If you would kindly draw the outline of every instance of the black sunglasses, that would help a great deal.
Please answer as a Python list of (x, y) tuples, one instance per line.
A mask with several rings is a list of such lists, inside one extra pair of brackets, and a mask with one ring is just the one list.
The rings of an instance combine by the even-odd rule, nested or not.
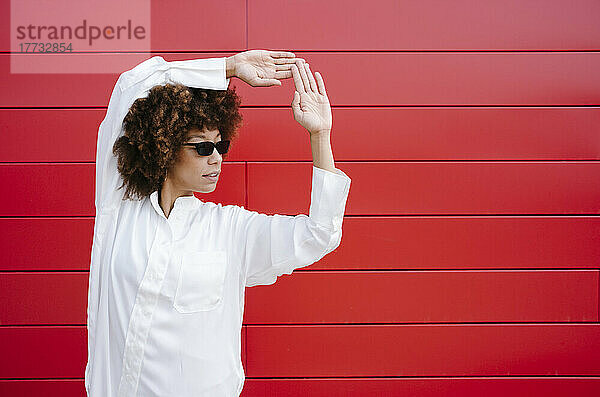
[(208, 156), (212, 154), (215, 147), (217, 149), (218, 153), (223, 154), (227, 153), (230, 145), (230, 140), (222, 140), (216, 143), (210, 141), (206, 141), (194, 143), (187, 143), (182, 146), (190, 146), (194, 147), (199, 155), (204, 156)]

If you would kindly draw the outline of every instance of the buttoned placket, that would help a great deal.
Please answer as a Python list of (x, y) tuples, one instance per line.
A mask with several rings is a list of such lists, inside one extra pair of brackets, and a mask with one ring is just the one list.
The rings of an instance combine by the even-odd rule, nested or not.
[(169, 264), (173, 241), (173, 229), (164, 214), (155, 233), (154, 243), (151, 249), (145, 273), (139, 287), (129, 324), (126, 338), (122, 374), (119, 386), (118, 397), (135, 397), (137, 392), (141, 370), (144, 350), (150, 329), (152, 317), (157, 304), (158, 298)]

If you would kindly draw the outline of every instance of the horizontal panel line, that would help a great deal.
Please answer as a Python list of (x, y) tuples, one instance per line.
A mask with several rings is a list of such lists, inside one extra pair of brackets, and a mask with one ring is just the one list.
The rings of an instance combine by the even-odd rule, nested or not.
[(379, 272), (383, 273), (402, 272), (420, 272), (424, 273), (443, 272), (467, 272), (471, 273), (476, 272), (487, 273), (503, 271), (507, 272), (522, 271), (562, 271), (596, 271), (600, 269), (593, 267), (588, 268), (572, 267), (554, 267), (550, 268), (540, 267), (534, 267), (530, 268), (518, 267), (511, 268), (501, 267), (488, 268), (468, 267), (466, 268), (462, 267), (460, 268), (438, 268), (434, 269), (412, 268), (392, 269), (388, 268), (348, 269), (312, 269), (298, 268), (294, 269), (294, 272), (303, 273), (301, 272), (316, 273), (330, 272), (335, 273), (360, 272)]
[[(401, 105), (371, 105), (335, 105), (331, 104), (331, 109), (359, 109), (398, 108), (432, 109), (437, 108), (469, 108), (492, 109), (506, 108), (521, 109), (530, 108), (541, 109), (562, 108), (569, 109), (600, 108), (599, 104), (576, 105), (570, 104), (542, 105), (510, 104), (506, 105), (500, 104), (489, 104), (481, 105), (477, 104), (443, 105), (433, 105), (429, 104), (421, 105), (417, 104)], [(0, 107), (0, 110), (106, 110), (108, 106), (49, 106), (13, 107), (7, 106), (5, 107)], [(291, 105), (241, 105), (240, 108), (255, 109), (291, 109)]]
[(519, 217), (596, 217), (600, 216), (598, 213), (583, 214), (579, 213), (575, 214), (568, 213), (564, 214), (562, 213), (558, 214), (554, 213), (534, 214), (522, 214), (518, 213), (504, 214), (468, 214), (464, 213), (462, 214), (381, 214), (365, 215), (363, 214), (359, 215), (345, 214), (343, 218), (363, 218), (374, 217), (372, 218), (383, 217), (410, 218), (418, 217), (431, 218), (429, 217), (440, 218), (467, 217), (478, 217), (482, 218), (491, 217), (499, 217), (497, 218), (508, 217), (512, 218)]
[(57, 269), (55, 270), (0, 270), (0, 275), (5, 274), (35, 274), (39, 273), (56, 274), (68, 273), (81, 274), (89, 274), (89, 270), (83, 270), (79, 269), (75, 270), (61, 269)]
[[(437, 268), (436, 269), (412, 268), (393, 269), (389, 268), (358, 268), (340, 269), (314, 269), (298, 268), (294, 269), (294, 273), (346, 273), (355, 272), (357, 273), (364, 272), (397, 273), (404, 272), (417, 272), (426, 273), (445, 272), (468, 273), (478, 272), (483, 273), (496, 273), (502, 271), (506, 272), (525, 271), (535, 272), (536, 271), (554, 271), (558, 272), (571, 271), (598, 271), (600, 269), (593, 267), (588, 268), (574, 267), (560, 267), (544, 268), (538, 267), (528, 268), (520, 267), (510, 268), (504, 267), (484, 268), (472, 267), (464, 268)], [(68, 273), (87, 274), (90, 270), (73, 269), (75, 270), (63, 269), (46, 269), (42, 270), (0, 270), (0, 274), (15, 274), (46, 273), (55, 274)]]
[[(305, 49), (301, 50), (282, 50), (292, 52), (298, 57), (302, 57), (302, 54), (315, 53), (350, 54), (358, 53), (361, 54), (392, 54), (415, 53), (446, 53), (450, 54), (473, 53), (546, 53), (550, 54), (555, 53), (599, 53), (600, 49), (503, 49), (499, 50), (493, 49), (474, 49), (466, 50), (432, 49), (403, 50), (393, 49), (381, 50), (371, 49), (367, 50), (349, 49), (340, 50), (330, 49)], [(121, 51), (117, 50), (111, 51), (80, 51), (58, 52), (38, 52), (0, 51), (2, 55), (20, 54), (39, 55), (43, 54), (52, 55), (89, 54), (132, 54), (164, 55), (191, 54), (215, 54), (218, 58), (219, 54), (225, 56), (229, 54), (247, 50), (241, 48), (240, 49), (222, 50), (189, 50), (163, 51), (159, 50), (143, 51), (145, 50), (131, 51)]]
[(73, 380), (82, 381), (85, 379), (83, 378), (75, 377), (55, 378), (44, 378), (46, 377), (36, 378), (27, 377), (21, 378), (4, 378), (0, 377), (0, 381), (28, 381), (33, 380), (40, 381), (38, 380), (59, 381), (69, 381)]
[[(174, 55), (179, 54), (213, 54), (227, 56), (227, 54), (245, 51), (245, 49), (239, 48), (238, 49), (224, 50), (194, 50), (187, 51), (183, 50), (173, 51), (165, 50), (167, 51), (155, 50), (146, 51), (144, 50), (126, 50), (118, 51), (120, 50), (108, 51), (90, 51), (46, 52), (9, 51), (0, 50), (0, 55), (22, 54), (37, 55), (65, 55), (67, 56), (71, 54), (104, 54), (108, 55), (117, 54), (131, 55), (138, 54), (158, 55), (161, 54), (170, 54)], [(572, 50), (579, 52), (594, 52), (594, 50), (589, 51), (587, 50)], [(562, 50), (557, 51), (562, 53)]]
[[(408, 322), (386, 323), (376, 323), (372, 322), (364, 323), (357, 322), (353, 323), (344, 322), (340, 323), (309, 323), (311, 322), (304, 323), (300, 322), (288, 323), (248, 323), (244, 322), (242, 326), (251, 327), (310, 327), (339, 326), (343, 327), (350, 326), (435, 326), (443, 325), (452, 326), (471, 325), (500, 326), (505, 325), (509, 326), (552, 325), (559, 325), (563, 326), (568, 325), (600, 325), (599, 321), (578, 321), (566, 322), (562, 321), (550, 322), (546, 321), (534, 322), (526, 321), (504, 322), (495, 322), (491, 321), (489, 322)], [(0, 329), (5, 328), (56, 328), (77, 327), (86, 328), (86, 323), (62, 324), (37, 324), (26, 324), (28, 325), (18, 324), (13, 325), (7, 324), (0, 325)]]
[[(600, 158), (596, 159), (562, 159), (558, 160), (546, 159), (484, 159), (458, 159), (454, 160), (440, 159), (414, 160), (403, 160), (399, 159), (389, 160), (380, 159), (360, 160), (346, 160), (338, 158), (334, 161), (339, 163), (360, 164), (371, 164), (384, 163), (388, 164), (403, 163), (447, 163), (451, 164), (460, 163), (482, 163), (486, 164), (493, 163), (533, 163), (556, 164), (564, 163), (567, 164), (574, 164), (589, 163), (591, 164), (600, 163)], [(0, 165), (90, 165), (97, 163), (94, 161), (64, 161), (42, 162), (38, 161), (8, 162), (0, 161)], [(232, 161), (223, 161), (223, 164), (246, 164), (250, 165), (271, 164), (280, 164), (284, 165), (291, 164), (312, 164), (313, 160), (289, 160), (285, 161), (275, 160), (261, 160), (257, 161), (234, 160)]]
[(379, 379), (383, 380), (387, 379), (391, 380), (396, 379), (470, 379), (476, 380), (495, 379), (562, 379), (562, 378), (587, 380), (596, 379), (600, 379), (600, 377), (596, 376), (572, 375), (507, 375), (485, 376), (480, 377), (471, 375), (463, 376), (459, 375), (453, 376), (437, 376), (433, 375), (418, 377), (420, 376), (371, 376), (357, 375), (355, 376), (350, 375), (346, 376), (326, 377), (317, 377), (313, 376), (309, 377), (304, 376), (300, 377), (245, 377), (246, 380), (252, 379), (255, 380), (266, 380), (275, 379), (284, 380), (288, 379), (292, 380), (301, 379), (299, 380), (321, 379), (325, 380), (346, 379), (362, 380)]
[[(508, 375), (486, 376), (461, 375), (451, 376), (437, 376), (433, 375), (425, 376), (366, 376), (362, 375), (352, 376), (321, 377), (309, 377), (305, 376), (299, 377), (245, 377), (246, 380), (267, 380), (271, 379), (286, 380), (288, 379), (293, 380), (299, 379), (303, 380), (320, 379), (328, 380), (347, 379), (361, 380), (380, 379), (384, 380), (405, 379), (416, 379), (420, 380), (431, 379), (471, 379), (475, 380), (498, 379), (574, 379), (589, 380), (600, 379), (600, 376), (570, 375)], [(26, 377), (24, 378), (0, 378), (1, 381), (28, 381), (32, 380), (65, 381), (79, 380), (84, 381), (84, 377), (78, 378), (67, 377), (63, 378), (36, 378)]]
[[(362, 214), (359, 215), (347, 214), (342, 215), (344, 219), (351, 218), (365, 219), (374, 218), (381, 218), (381, 217), (402, 219), (405, 218), (423, 218), (427, 219), (434, 218), (445, 218), (449, 219), (454, 218), (517, 218), (521, 217), (534, 218), (550, 218), (554, 217), (583, 218), (593, 218), (600, 217), (600, 214), (520, 214), (516, 213), (514, 214), (372, 214), (368, 215)], [(62, 216), (52, 215), (29, 215), (27, 216), (0, 216), (0, 219), (11, 219), (15, 220), (20, 219), (54, 219), (58, 220), (77, 219), (95, 219), (95, 215), (84, 215), (80, 216), (74, 215), (66, 215)]]
[(302, 327), (309, 326), (313, 327), (338, 326), (361, 326), (365, 325), (370, 326), (430, 326), (446, 325), (450, 326), (473, 325), (486, 325), (490, 326), (507, 325), (520, 325), (524, 326), (533, 325), (596, 325), (600, 326), (600, 322), (596, 321), (582, 322), (572, 321), (574, 322), (549, 322), (544, 322), (425, 322), (409, 322), (387, 323), (359, 323), (361, 322), (351, 323), (346, 322), (338, 323), (244, 323), (242, 324), (248, 327)]

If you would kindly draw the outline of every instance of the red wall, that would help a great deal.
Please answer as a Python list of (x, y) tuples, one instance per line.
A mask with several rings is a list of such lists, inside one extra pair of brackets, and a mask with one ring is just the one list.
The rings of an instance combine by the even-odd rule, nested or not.
[[(246, 381), (243, 396), (588, 396), (600, 394), (600, 325), (599, 320), (600, 210), (600, 2), (437, 0), (401, 1), (188, 1), (152, 3), (152, 53), (172, 60), (231, 55), (246, 49), (291, 50), (311, 63), (311, 70), (322, 72), (333, 109), (332, 143), (337, 166), (352, 178), (341, 246), (320, 262), (280, 278), (274, 285), (247, 288), (243, 338)], [(1, 1), (0, 72), (0, 182), (0, 396), (84, 396), (87, 286), (94, 213), (94, 178), (97, 131), (118, 74), (9, 74), (9, 0)], [(226, 176), (206, 199), (269, 213), (309, 213), (311, 154), (307, 132), (292, 119), (293, 81), (285, 80), (282, 87), (254, 88), (232, 78), (244, 101), (244, 126), (223, 169)], [(278, 197), (267, 194), (273, 184), (284, 187)]]

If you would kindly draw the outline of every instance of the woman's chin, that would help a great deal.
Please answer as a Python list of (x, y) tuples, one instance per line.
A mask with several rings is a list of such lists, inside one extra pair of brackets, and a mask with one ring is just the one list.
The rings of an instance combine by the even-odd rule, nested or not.
[(217, 183), (215, 182), (216, 183), (212, 183), (205, 185), (203, 185), (199, 191), (198, 189), (198, 192), (203, 193), (209, 193), (213, 192), (216, 188)]

